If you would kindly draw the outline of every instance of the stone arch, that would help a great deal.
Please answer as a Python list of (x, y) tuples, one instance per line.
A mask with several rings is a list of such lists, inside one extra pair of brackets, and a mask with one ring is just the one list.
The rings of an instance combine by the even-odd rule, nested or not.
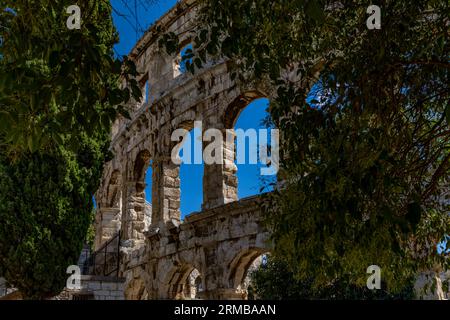
[(144, 238), (143, 233), (150, 223), (152, 207), (145, 199), (145, 182), (146, 170), (150, 164), (151, 156), (149, 151), (144, 149), (138, 153), (132, 165), (130, 178), (126, 186), (126, 198), (124, 208), (122, 215), (122, 238), (125, 240), (143, 240)]
[(117, 234), (121, 230), (122, 216), (122, 174), (120, 170), (116, 169), (105, 180), (107, 183), (104, 182), (102, 189), (104, 194), (99, 194), (99, 202), (97, 202), (96, 217), (96, 238), (94, 248), (100, 248), (101, 244), (109, 240)]
[[(202, 288), (204, 285), (202, 276), (199, 270), (190, 264), (181, 264), (174, 267), (172, 271), (168, 274), (167, 281), (167, 297), (170, 299), (183, 300), (190, 299), (194, 299), (197, 294), (198, 286)], [(195, 296), (192, 297), (193, 292), (195, 292)], [(197, 286), (194, 290), (193, 286)]]
[[(203, 203), (203, 183), (202, 179), (204, 174), (204, 168), (203, 159), (201, 164), (194, 164), (195, 156), (195, 149), (196, 139), (198, 138), (197, 134), (199, 134), (201, 139), (203, 132), (198, 132), (196, 127), (194, 126), (195, 122), (201, 120), (184, 120), (178, 124), (177, 128), (184, 129), (190, 137), (189, 138), (190, 146), (183, 145), (184, 148), (188, 147), (190, 154), (190, 164), (182, 163), (178, 166), (180, 190), (180, 217), (189, 215), (200, 209)], [(195, 206), (199, 209), (190, 209), (186, 212), (181, 212), (181, 208), (186, 206), (188, 200), (191, 204), (194, 199), (195, 201)], [(202, 142), (200, 142), (199, 147), (200, 157), (202, 157), (203, 147)], [(196, 193), (202, 196), (199, 204)], [(191, 178), (196, 176), (196, 181), (201, 183), (194, 183)], [(173, 142), (179, 144), (181, 140), (178, 142)], [(183, 186), (183, 192), (181, 189)]]
[(222, 117), (224, 125), (226, 129), (233, 129), (238, 118), (241, 113), (249, 104), (258, 99), (263, 98), (268, 98), (266, 95), (256, 90), (248, 91), (240, 95), (233, 100), (226, 108)]
[(268, 249), (253, 247), (251, 248), (247, 248), (239, 252), (230, 263), (229, 266), (228, 282), (230, 286), (238, 291), (242, 292), (243, 297), (247, 298), (246, 286), (244, 283), (248, 272), (254, 261), (263, 255), (269, 253)]
[(264, 191), (271, 191), (276, 180), (275, 170), (273, 164), (279, 164), (276, 152), (272, 154), (266, 150), (276, 150), (264, 147), (269, 145), (276, 146), (277, 141), (275, 128), (265, 122), (270, 116), (268, 109), (270, 101), (265, 97), (252, 96), (248, 99), (248, 103), (235, 111), (236, 116), (233, 120), (234, 148), (233, 160), (236, 166), (237, 191), (239, 199), (257, 195)]
[(254, 289), (255, 289), (254, 285), (252, 282), (251, 276), (252, 272), (253, 272), (259, 269), (263, 266), (267, 264), (267, 259), (268, 255), (267, 253), (263, 253), (254, 259), (250, 266), (248, 267), (240, 286), (237, 287), (238, 291), (244, 292), (244, 295), (246, 299), (254, 300), (257, 299), (257, 295)]
[(200, 272), (196, 269), (194, 269), (190, 274), (188, 278), (188, 285), (185, 291), (185, 296), (190, 296), (191, 299), (198, 299), (201, 293), (204, 292), (204, 287), (203, 278)]
[(186, 37), (181, 39), (180, 38), (179, 49), (175, 55), (173, 62), (173, 74), (175, 79), (178, 76), (180, 76), (186, 72), (182, 72), (181, 67), (182, 60), (183, 56), (183, 51), (189, 47), (189, 46), (192, 47), (192, 40), (190, 37)]
[[(183, 224), (179, 224), (180, 212), (180, 195), (179, 167), (171, 162), (171, 133), (180, 126), (190, 130), (195, 119), (203, 119), (203, 129), (214, 128), (221, 130), (232, 129), (242, 109), (254, 100), (266, 96), (258, 91), (240, 90), (231, 78), (226, 61), (216, 60), (209, 62), (195, 75), (188, 73), (174, 79), (172, 71), (173, 55), (169, 55), (159, 47), (157, 26), (176, 34), (182, 40), (192, 35), (188, 32), (197, 22), (195, 4), (189, 1), (181, 1), (139, 40), (129, 56), (146, 76), (139, 79), (141, 86), (148, 75), (149, 92), (152, 98), (152, 106), (147, 110), (134, 100), (126, 106), (131, 111), (131, 119), (120, 118), (114, 125), (111, 147), (116, 157), (105, 169), (99, 199), (103, 203), (114, 203), (115, 192), (107, 190), (113, 169), (120, 168), (122, 201), (121, 214), (125, 241), (121, 241), (121, 275), (130, 281), (128, 296), (138, 299), (147, 297), (153, 299), (186, 298), (191, 291), (192, 283), (190, 275), (196, 270), (203, 273), (193, 282), (194, 286), (202, 284), (204, 289), (202, 297), (217, 299), (234, 299), (243, 296), (237, 290), (254, 256), (253, 249), (241, 249), (262, 244), (260, 236), (262, 232), (260, 213), (250, 198), (236, 203), (236, 181), (233, 177), (234, 152), (226, 152), (229, 162), (205, 167), (203, 183), (203, 211), (186, 218)], [(152, 227), (144, 234), (145, 224), (142, 220), (145, 204), (145, 174), (151, 158), (152, 164)]]
[(235, 98), (225, 107), (221, 107), (218, 115), (212, 113), (207, 119), (207, 128), (216, 128), (222, 131), (223, 143), (223, 163), (216, 165), (205, 165), (204, 182), (204, 202), (203, 209), (210, 209), (225, 204), (237, 201), (238, 197), (237, 167), (235, 163), (236, 152), (235, 143), (227, 143), (228, 140), (235, 141), (235, 133), (233, 129), (236, 121), (243, 109), (256, 99), (267, 97), (259, 91), (253, 90), (239, 95)]
[(133, 179), (136, 183), (136, 193), (140, 193), (144, 192), (145, 188), (145, 180), (146, 170), (150, 164), (151, 156), (149, 151), (148, 150), (144, 150), (139, 152), (135, 160), (134, 164), (133, 175)]

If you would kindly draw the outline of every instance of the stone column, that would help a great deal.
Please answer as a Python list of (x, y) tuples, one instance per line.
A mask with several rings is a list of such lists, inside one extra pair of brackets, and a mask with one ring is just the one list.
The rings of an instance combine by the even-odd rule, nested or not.
[[(222, 145), (223, 163), (218, 164), (204, 165), (203, 190), (203, 209), (209, 209), (228, 203), (233, 202), (238, 200), (237, 189), (237, 178), (236, 176), (237, 168), (234, 162), (235, 156), (235, 135), (234, 130), (220, 129), (223, 138)], [(208, 145), (208, 141), (204, 144)]]
[(235, 141), (236, 135), (234, 129), (225, 129), (224, 132), (225, 141), (224, 142), (224, 162), (222, 174), (223, 178), (224, 199), (224, 203), (228, 203), (233, 202), (238, 200), (238, 180), (236, 175), (237, 171), (237, 167), (235, 163)]
[(143, 233), (145, 226), (144, 220), (145, 216), (145, 195), (144, 190), (137, 190), (137, 185), (136, 181), (128, 181), (126, 184), (126, 192), (125, 217), (122, 222), (123, 226), (122, 231), (122, 239), (125, 240), (143, 241), (145, 238)]
[(181, 193), (180, 189), (179, 166), (172, 163), (171, 158), (169, 157), (156, 160), (153, 161), (153, 181), (152, 204), (153, 208), (152, 215), (152, 226), (157, 226), (161, 223), (164, 223), (173, 219), (179, 221), (181, 220), (180, 207), (180, 201)]

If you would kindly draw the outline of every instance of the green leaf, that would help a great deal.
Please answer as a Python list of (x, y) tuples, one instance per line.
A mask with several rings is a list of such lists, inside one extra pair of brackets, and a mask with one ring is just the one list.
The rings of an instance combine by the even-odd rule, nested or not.
[(29, 135), (27, 140), (28, 142), (28, 147), (30, 152), (33, 153), (39, 149), (40, 144), (40, 133), (37, 129), (36, 126)]
[(112, 106), (117, 105), (123, 102), (123, 97), (122, 92), (120, 89), (116, 89), (112, 91), (109, 96), (109, 102)]
[(115, 59), (113, 65), (113, 73), (118, 74), (120, 74), (122, 69), (122, 63), (119, 59)]
[(194, 61), (195, 64), (198, 69), (200, 69), (202, 67), (202, 63), (200, 59), (201, 58), (196, 58)]
[(138, 83), (132, 83), (131, 86), (133, 98), (138, 101), (140, 101), (142, 97), (142, 93), (141, 88), (136, 84)]
[(100, 120), (101, 118), (101, 123), (104, 129), (106, 130), (110, 130), (111, 122), (109, 116), (105, 114), (103, 114), (102, 116), (101, 114)]
[(119, 105), (117, 109), (118, 112), (127, 119), (130, 120), (131, 120), (131, 116), (129, 112), (128, 111), (124, 106), (120, 105)]
[(54, 141), (57, 145), (63, 145), (64, 143), (64, 139), (63, 135), (58, 133), (54, 133), (52, 136), (52, 137)]

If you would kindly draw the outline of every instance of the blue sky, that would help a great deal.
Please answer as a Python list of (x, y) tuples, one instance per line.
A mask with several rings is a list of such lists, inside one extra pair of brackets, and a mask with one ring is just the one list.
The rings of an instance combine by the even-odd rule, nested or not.
[[(176, 0), (155, 1), (151, 5), (149, 0), (137, 0), (137, 15), (135, 12), (134, 1), (130, 0), (112, 0), (111, 2), (114, 8), (113, 19), (116, 27), (119, 33), (120, 41), (115, 48), (116, 54), (127, 55), (144, 31), (173, 6), (176, 4)], [(188, 164), (183, 164), (180, 169), (181, 189), (181, 208), (182, 218), (187, 215), (193, 212), (200, 211), (203, 198), (202, 186), (203, 182), (203, 165)], [(238, 165), (238, 191), (239, 199), (260, 193), (260, 189), (265, 184), (262, 180), (259, 171), (261, 165)], [(236, 123), (235, 129), (240, 128), (245, 130), (252, 128), (256, 129), (263, 128), (262, 121), (267, 115), (268, 99), (259, 99), (247, 106), (240, 115)], [(151, 194), (152, 176), (150, 167), (146, 176), (146, 197), (147, 201), (151, 202)], [(199, 138), (201, 133), (191, 131), (191, 138)], [(138, 24), (136, 24), (136, 16), (138, 19)], [(273, 182), (275, 177), (271, 177)]]
[[(123, 55), (127, 55), (140, 37), (148, 28), (171, 8), (176, 4), (177, 0), (137, 0), (136, 3), (137, 14), (135, 14), (134, 0), (111, 0), (111, 3), (114, 9), (113, 14), (113, 20), (120, 37), (120, 43), (116, 45), (115, 49), (118, 54)], [(136, 17), (138, 23), (136, 26)]]
[[(182, 218), (187, 215), (194, 212), (200, 211), (203, 198), (202, 188), (203, 184), (203, 164), (182, 164), (180, 168), (181, 192), (181, 208)], [(238, 192), (239, 199), (261, 193), (261, 187), (268, 187), (268, 183), (275, 181), (275, 176), (269, 176), (264, 179), (260, 174), (261, 164), (256, 164), (252, 165), (248, 164), (237, 164)], [(234, 129), (242, 129), (246, 130), (252, 128), (256, 129), (265, 128), (261, 121), (266, 117), (267, 113), (268, 99), (259, 99), (248, 105), (241, 113), (235, 125)], [(146, 175), (146, 199), (151, 203), (152, 170), (149, 168)], [(191, 130), (191, 141), (201, 138), (200, 132), (196, 130)], [(192, 142), (191, 154), (194, 155), (194, 145)], [(270, 186), (262, 191), (265, 192), (271, 190)], [(247, 145), (246, 152), (248, 157), (249, 150)]]

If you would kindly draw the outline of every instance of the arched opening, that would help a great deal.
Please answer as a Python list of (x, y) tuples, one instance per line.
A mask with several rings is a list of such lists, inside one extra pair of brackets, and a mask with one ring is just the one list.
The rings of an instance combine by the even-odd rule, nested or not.
[[(217, 117), (213, 115), (206, 119), (208, 128), (206, 132), (210, 131), (213, 140), (219, 139), (223, 140), (220, 164), (214, 161), (205, 166), (203, 209), (208, 209), (236, 201), (240, 198), (252, 196), (271, 191), (276, 182), (276, 175), (278, 171), (279, 158), (278, 154), (279, 138), (278, 130), (270, 128), (266, 125), (271, 121), (263, 121), (269, 118), (267, 113), (268, 101), (260, 92), (251, 91), (236, 98), (224, 111), (219, 121), (218, 128), (213, 127), (217, 124)], [(210, 144), (204, 148), (204, 155), (208, 158)]]
[(179, 267), (171, 274), (168, 286), (169, 288), (168, 297), (169, 299), (184, 300), (190, 300), (199, 299), (203, 290), (203, 281), (200, 272), (194, 267), (190, 265), (184, 265)]
[(181, 61), (180, 62), (179, 69), (181, 73), (182, 74), (187, 72), (187, 67), (186, 67), (188, 63), (191, 64), (193, 63), (193, 46), (191, 42), (183, 47), (180, 53), (180, 54)]
[(112, 172), (103, 189), (101, 194), (99, 196), (99, 203), (94, 195), (92, 199), (96, 211), (95, 224), (95, 239), (94, 248), (97, 249), (104, 243), (117, 235), (121, 228), (122, 218), (122, 176), (120, 171), (117, 169)]
[(151, 224), (152, 213), (152, 209), (153, 183), (152, 184), (153, 178), (153, 169), (152, 167), (153, 163), (151, 160), (145, 174), (145, 207), (145, 216), (144, 220), (145, 224), (145, 231), (147, 231)]
[(186, 73), (188, 71), (187, 66), (188, 64), (192, 64), (192, 59), (194, 55), (193, 52), (193, 47), (192, 43), (188, 43), (183, 45), (179, 53), (173, 62), (173, 77), (175, 78), (181, 75)]
[(136, 240), (144, 240), (143, 232), (150, 226), (152, 209), (150, 204), (146, 200), (146, 191), (147, 187), (146, 182), (146, 174), (151, 162), (150, 152), (147, 150), (142, 150), (137, 156), (134, 163), (133, 172), (132, 176), (134, 185), (133, 184), (127, 185), (127, 200), (125, 205), (124, 216), (122, 220), (122, 239), (127, 240), (133, 239)]
[(147, 105), (147, 107), (149, 106), (150, 98), (150, 90), (148, 73), (145, 73), (142, 77), (139, 82), (140, 88), (141, 88), (142, 96), (140, 103), (140, 106)]
[(271, 146), (273, 143), (272, 138), (273, 128), (270, 124), (270, 114), (268, 113), (269, 101), (267, 98), (259, 98), (252, 101), (244, 107), (238, 110), (233, 126), (236, 137), (235, 140), (235, 163), (237, 168), (238, 192), (238, 198), (240, 199), (260, 194), (266, 192), (273, 191), (273, 186), (276, 181), (276, 174), (269, 175), (265, 174), (263, 168), (268, 166), (265, 162), (263, 157), (264, 155), (261, 148), (265, 146)]
[(180, 150), (179, 154), (182, 161), (180, 168), (180, 188), (181, 192), (180, 201), (181, 219), (183, 219), (191, 213), (201, 211), (201, 207), (203, 202), (203, 178), (204, 166), (202, 158), (202, 135), (201, 128), (197, 127), (193, 127), (189, 132)]
[(186, 282), (183, 289), (184, 291), (184, 298), (188, 300), (190, 300), (199, 299), (202, 292), (204, 291), (202, 278), (199, 271), (197, 269), (193, 269), (186, 279)]
[(254, 259), (254, 260), (248, 268), (245, 274), (242, 282), (238, 288), (241, 290), (246, 291), (246, 298), (249, 300), (257, 300), (258, 298), (257, 294), (255, 291), (255, 285), (253, 282), (253, 273), (255, 272), (263, 266), (268, 264), (267, 263), (268, 254), (263, 254)]
[(176, 78), (181, 75), (186, 73), (188, 71), (186, 67), (188, 63), (192, 65), (192, 58), (194, 55), (193, 51), (194, 49), (192, 44), (191, 42), (190, 44), (188, 40), (185, 40), (181, 45), (181, 49), (180, 51), (173, 61), (173, 77)]
[(146, 150), (139, 152), (136, 160), (135, 167), (134, 175), (136, 180), (136, 192), (135, 209), (138, 221), (142, 223), (143, 221), (142, 232), (147, 231), (151, 223), (152, 209), (151, 203), (152, 191), (152, 163), (150, 153)]
[(150, 164), (150, 159), (151, 159), (149, 151), (145, 150), (143, 150), (137, 155), (134, 167), (134, 178), (136, 182), (136, 193), (139, 195), (144, 195), (145, 198), (145, 181), (146, 173), (147, 169)]
[(267, 263), (267, 257), (268, 253), (267, 250), (259, 248), (251, 248), (242, 251), (235, 257), (231, 263), (230, 268), (229, 282), (231, 287), (241, 294), (243, 298), (248, 299), (256, 299), (253, 289), (251, 278), (252, 272), (258, 269), (263, 264)]

